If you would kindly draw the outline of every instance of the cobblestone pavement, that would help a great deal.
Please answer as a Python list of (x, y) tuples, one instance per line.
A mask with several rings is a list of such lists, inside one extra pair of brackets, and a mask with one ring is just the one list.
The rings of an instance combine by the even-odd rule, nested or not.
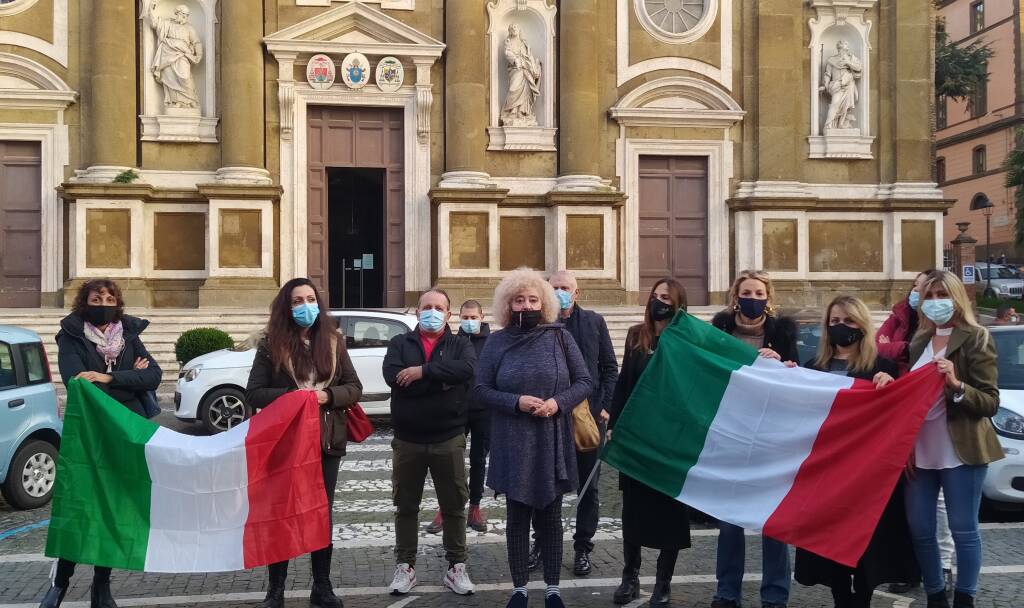
[[(487, 498), (483, 505), (491, 529), (486, 533), (469, 532), (470, 556), (468, 569), (479, 591), (471, 597), (458, 597), (440, 588), (444, 565), (440, 536), (422, 534), (417, 569), (420, 584), (411, 595), (400, 598), (385, 595), (393, 570), (393, 507), (390, 500), (390, 436), (384, 426), (365, 444), (352, 447), (343, 462), (334, 510), (334, 581), (348, 608), (503, 607), (511, 589), (504, 544), (504, 500)], [(121, 606), (192, 606), (206, 608), (258, 606), (267, 582), (264, 568), (241, 572), (194, 575), (156, 575), (115, 571), (112, 586)], [(42, 556), (49, 508), (26, 512), (14, 511), (0, 500), (0, 608), (35, 608), (48, 585), (52, 561)], [(619, 527), (620, 498), (615, 472), (609, 471), (600, 478), (601, 518), (593, 559), (594, 571), (590, 577), (573, 577), (571, 539), (564, 547), (562, 594), (568, 606), (612, 606), (611, 595), (619, 581), (621, 558)], [(978, 607), (1024, 608), (1024, 517), (1018, 514), (989, 517), (983, 527), (985, 554)], [(715, 546), (717, 531), (699, 523), (694, 526), (693, 547), (681, 554), (673, 587), (674, 607), (708, 607), (714, 591)], [(309, 562), (305, 557), (294, 561), (289, 582), (288, 607), (308, 606)], [(749, 536), (744, 605), (758, 607), (759, 542)], [(790, 607), (827, 607), (833, 604), (826, 588), (806, 588), (794, 583)], [(64, 605), (69, 608), (88, 607), (89, 568), (81, 567)], [(876, 592), (873, 607), (924, 607), (920, 592), (899, 596)], [(653, 584), (655, 552), (645, 551), (642, 581), (648, 592)], [(438, 503), (428, 483), (421, 520), (429, 521)], [(165, 411), (160, 422), (182, 432), (197, 433), (195, 426), (182, 424)], [(530, 606), (543, 606), (543, 589), (537, 585), (531, 593)], [(571, 535), (572, 504), (568, 500), (564, 512)], [(643, 598), (629, 606), (647, 605)]]

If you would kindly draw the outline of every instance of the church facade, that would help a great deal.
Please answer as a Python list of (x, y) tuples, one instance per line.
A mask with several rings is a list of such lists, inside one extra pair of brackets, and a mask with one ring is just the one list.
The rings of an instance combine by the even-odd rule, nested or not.
[(334, 307), (403, 307), (433, 283), (450, 290), (453, 298), (488, 297), (504, 273), (521, 266), (575, 272), (588, 302), (636, 303), (661, 276), (674, 276), (686, 284), (691, 304), (721, 304), (737, 270), (765, 268), (778, 280), (779, 299), (790, 305), (821, 305), (837, 291), (856, 293), (878, 306), (901, 296), (917, 271), (941, 264), (944, 199), (934, 181), (932, 0), (362, 0), (13, 0), (0, 6), (0, 306), (64, 306), (75, 287), (92, 276), (116, 278), (132, 305), (178, 307), (264, 306), (281, 283), (294, 276), (313, 277)]

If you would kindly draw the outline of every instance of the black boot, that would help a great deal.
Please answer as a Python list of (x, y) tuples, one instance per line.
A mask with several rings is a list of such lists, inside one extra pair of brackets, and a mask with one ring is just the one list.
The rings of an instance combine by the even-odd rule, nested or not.
[(656, 583), (650, 601), (650, 606), (663, 606), (668, 605), (671, 601), (671, 582), (678, 555), (678, 551), (666, 550), (662, 550), (659, 555), (657, 568)]
[(288, 562), (272, 563), (267, 567), (268, 573), (268, 580), (269, 584), (266, 596), (258, 608), (284, 608), (284, 594), (288, 568)]
[(956, 591), (954, 594), (953, 608), (974, 608), (974, 597), (960, 591)]
[(931, 594), (928, 594), (926, 608), (951, 608), (945, 590)]
[(41, 601), (39, 608), (59, 608), (67, 592), (67, 588), (54, 585), (48, 591)]
[(91, 608), (117, 608), (117, 604), (112, 596), (109, 582), (101, 583), (93, 582), (90, 595)]
[(640, 593), (639, 574), (640, 567), (642, 562), (641, 547), (624, 542), (623, 547), (625, 564), (623, 570), (622, 581), (619, 587), (615, 590), (613, 598), (614, 603), (620, 605), (626, 604), (638, 598)]
[(314, 606), (320, 608), (343, 608), (343, 603), (334, 593), (330, 578), (331, 558), (333, 546), (329, 546), (321, 550), (311, 553), (311, 566), (313, 577), (313, 583), (309, 602)]

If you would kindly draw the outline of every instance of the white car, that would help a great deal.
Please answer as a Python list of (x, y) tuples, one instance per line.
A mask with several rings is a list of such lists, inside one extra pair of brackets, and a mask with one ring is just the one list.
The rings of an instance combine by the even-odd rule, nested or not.
[[(216, 433), (229, 429), (249, 418), (253, 412), (243, 396), (255, 355), (254, 345), (244, 344), (231, 349), (221, 350), (198, 357), (187, 363), (180, 371), (175, 393), (175, 416), (183, 421), (199, 421), (209, 433)], [(345, 339), (353, 365), (363, 385), (363, 395), (360, 403), (368, 415), (390, 415), (390, 389), (383, 380), (382, 363), (390, 338), (416, 328), (417, 322), (415, 315), (385, 311), (357, 310), (337, 310), (329, 313), (337, 319)]]
[(1000, 390), (1000, 406), (997, 414), (992, 420), (1004, 453), (1005, 458), (989, 465), (983, 488), (983, 496), (996, 506), (1002, 506), (1020, 508), (1024, 507), (1024, 326), (994, 326), (990, 328), (998, 353), (998, 382)]

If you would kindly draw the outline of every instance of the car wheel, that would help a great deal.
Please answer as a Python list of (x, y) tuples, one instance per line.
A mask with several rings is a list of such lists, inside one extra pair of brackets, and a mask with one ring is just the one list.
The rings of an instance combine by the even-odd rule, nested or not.
[(42, 506), (51, 500), (56, 472), (56, 467), (58, 450), (53, 444), (40, 440), (31, 440), (26, 443), (16, 452), (11, 464), (6, 481), (0, 488), (4, 497), (10, 505), (17, 509), (34, 509)]
[(200, 407), (199, 419), (207, 432), (213, 434), (223, 432), (240, 424), (251, 417), (251, 410), (245, 402), (243, 393), (239, 390), (231, 388), (223, 388), (211, 392), (204, 399)]

